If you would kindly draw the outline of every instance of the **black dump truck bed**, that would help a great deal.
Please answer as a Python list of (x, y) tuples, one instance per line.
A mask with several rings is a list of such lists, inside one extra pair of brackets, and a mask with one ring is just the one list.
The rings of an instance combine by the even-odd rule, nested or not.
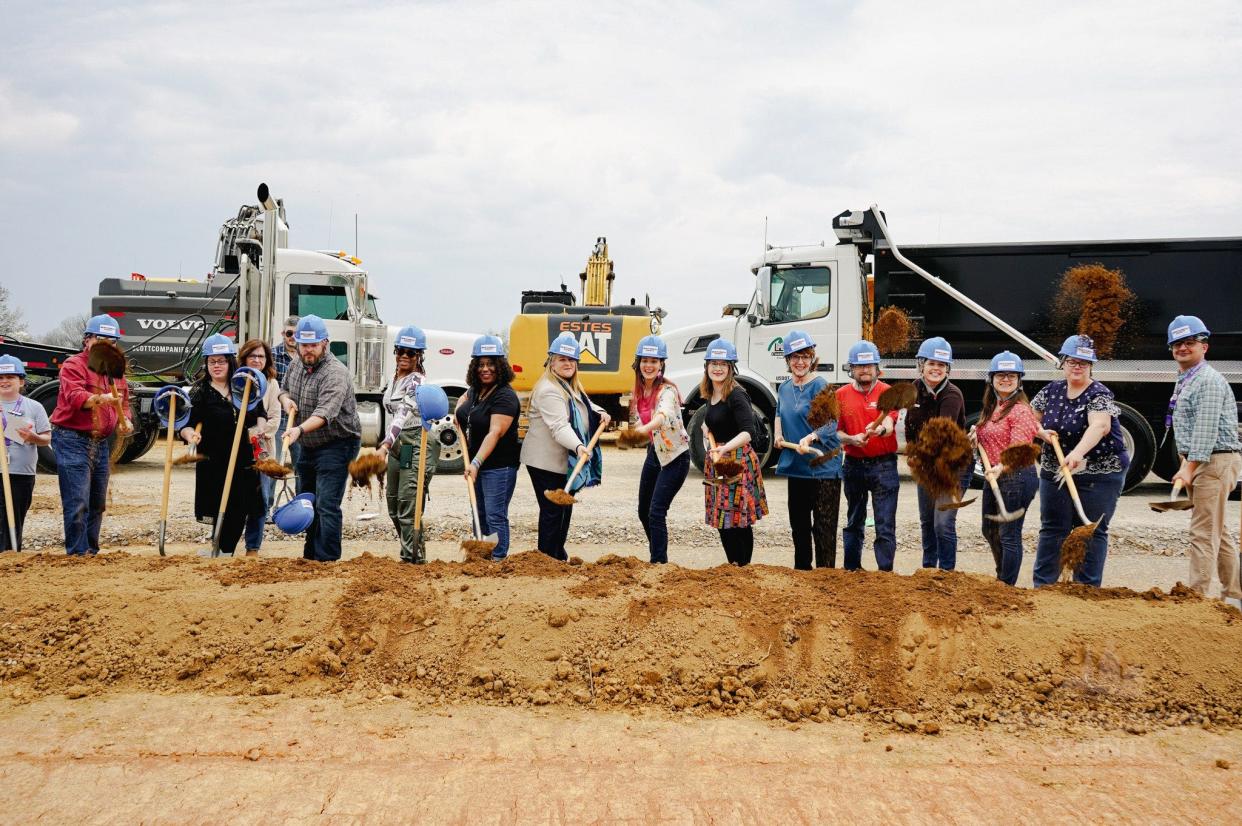
[[(1058, 283), (1066, 270), (1082, 264), (1100, 263), (1109, 269), (1121, 269), (1137, 300), (1120, 334), (1114, 359), (1136, 362), (1161, 361), (1167, 373), (1166, 325), (1178, 314), (1200, 315), (1211, 331), (1212, 362), (1242, 361), (1242, 238), (1193, 239), (999, 244), (900, 246), (901, 252), (928, 272), (948, 282), (1053, 352), (1074, 329), (1074, 319), (1057, 315), (1054, 305)], [(899, 305), (921, 322), (926, 335), (943, 335), (951, 341), (956, 359), (986, 359), (1006, 348), (1028, 357), (1027, 350), (896, 260), (889, 249), (877, 243), (874, 262), (876, 307)]]

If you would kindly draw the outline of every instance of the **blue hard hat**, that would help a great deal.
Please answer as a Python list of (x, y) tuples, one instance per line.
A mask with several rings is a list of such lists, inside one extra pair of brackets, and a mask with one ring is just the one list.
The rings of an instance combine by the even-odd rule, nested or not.
[(1196, 316), (1184, 315), (1178, 315), (1170, 324), (1168, 328), (1168, 345), (1171, 346), (1177, 341), (1188, 338), (1201, 336), (1206, 337), (1210, 336), (1210, 332), (1201, 319)]
[(1064, 342), (1059, 352), (1060, 355), (1094, 363), (1097, 359), (1093, 340), (1089, 336), (1082, 334), (1076, 334), (1068, 337)]
[(324, 320), (318, 316), (312, 314), (304, 316), (300, 319), (295, 329), (294, 341), (298, 344), (313, 344), (327, 340), (329, 336)]
[(201, 353), (203, 357), (207, 357), (215, 355), (228, 356), (236, 356), (238, 351), (234, 340), (222, 334), (217, 333), (206, 338), (203, 342), (201, 348)]
[(816, 343), (809, 333), (799, 330), (792, 330), (783, 338), (783, 353), (786, 358), (794, 354), (803, 350), (814, 348)]
[(1002, 372), (1012, 372), (1024, 377), (1025, 371), (1023, 361), (1018, 355), (1010, 351), (1003, 351), (992, 358), (989, 368), (989, 375)]
[(738, 359), (737, 351), (735, 345), (731, 342), (723, 338), (717, 338), (707, 345), (704, 356), (704, 361), (724, 361), (736, 363)]
[(939, 361), (951, 365), (953, 361), (952, 347), (944, 337), (932, 337), (922, 342), (916, 355), (917, 359), (923, 359)]
[(548, 354), (554, 356), (564, 356), (577, 360), (580, 358), (581, 348), (578, 339), (573, 333), (567, 331), (559, 334), (551, 343), (548, 350)]
[(240, 410), (243, 392), (248, 378), (252, 385), (247, 404), (247, 411), (252, 411), (261, 403), (266, 393), (267, 387), (266, 377), (260, 372), (252, 368), (243, 366), (236, 369), (230, 381), (232, 402)]
[(177, 417), (174, 423), (174, 430), (179, 430), (188, 424), (192, 404), (188, 393), (181, 387), (174, 385), (166, 385), (157, 392), (153, 400), (153, 408), (159, 417), (162, 427), (167, 427), (169, 423), (168, 418), (172, 398), (175, 397), (177, 406), (176, 413)]
[(635, 353), (635, 358), (648, 358), (667, 359), (667, 345), (659, 336), (653, 335), (648, 335), (639, 340)]
[(473, 342), (471, 352), (472, 358), (483, 357), (490, 357), (501, 358), (505, 356), (505, 351), (503, 342), (499, 337), (491, 335), (482, 335)]
[(449, 402), (445, 392), (439, 385), (425, 384), (420, 384), (415, 391), (415, 397), (424, 429), (429, 430), (436, 421), (448, 415), (449, 409)]
[(879, 366), (881, 360), (879, 351), (875, 344), (866, 340), (860, 340), (850, 347), (847, 356), (847, 364), (851, 366), (860, 365), (874, 365)]
[(100, 337), (119, 339), (121, 335), (118, 322), (111, 316), (107, 314), (101, 314), (90, 318), (86, 326), (84, 333)]
[(26, 376), (25, 364), (19, 359), (11, 355), (7, 355), (0, 356), (0, 375), (11, 375)]
[[(424, 331), (418, 327), (411, 324), (400, 329), (397, 334), (395, 340), (395, 347), (418, 350), (426, 350), (426, 336)], [(327, 338), (326, 331), (323, 336)]]
[(288, 534), (298, 534), (309, 528), (315, 516), (314, 505), (315, 497), (313, 493), (304, 493), (298, 495), (272, 513), (272, 519), (280, 530)]

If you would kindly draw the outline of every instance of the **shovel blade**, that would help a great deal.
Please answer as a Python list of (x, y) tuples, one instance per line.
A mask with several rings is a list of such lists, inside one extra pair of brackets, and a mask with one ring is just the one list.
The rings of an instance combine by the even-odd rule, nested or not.
[(161, 521), (158, 540), (158, 552), (161, 557), (165, 556), (166, 521)]
[(1011, 512), (1002, 512), (999, 514), (986, 514), (985, 518), (991, 521), (999, 523), (1007, 523), (1012, 522), (1023, 516), (1025, 512), (1026, 508), (1020, 508)]
[(1149, 503), (1152, 511), (1156, 512), (1179, 511), (1188, 510), (1193, 507), (1193, 503), (1187, 499), (1156, 502)]
[(937, 505), (937, 510), (942, 511), (964, 508), (976, 501), (977, 497), (969, 499), (953, 501)]

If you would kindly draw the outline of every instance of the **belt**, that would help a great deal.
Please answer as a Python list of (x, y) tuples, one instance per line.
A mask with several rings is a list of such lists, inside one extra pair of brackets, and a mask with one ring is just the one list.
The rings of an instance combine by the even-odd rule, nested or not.
[(856, 457), (846, 454), (845, 460), (850, 462), (865, 463), (869, 464), (892, 459), (896, 459), (896, 453), (889, 453), (878, 456), (870, 457)]
[(1220, 450), (1213, 450), (1211, 455), (1228, 454), (1234, 454), (1240, 452), (1235, 449), (1222, 449)]

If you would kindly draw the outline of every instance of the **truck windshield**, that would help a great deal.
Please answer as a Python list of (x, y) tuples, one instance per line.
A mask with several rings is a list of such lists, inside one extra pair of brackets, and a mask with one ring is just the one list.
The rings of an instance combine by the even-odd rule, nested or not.
[(776, 269), (772, 274), (770, 302), (771, 312), (769, 323), (783, 323), (826, 316), (830, 309), (831, 271), (827, 266)]
[(345, 285), (291, 284), (289, 288), (289, 310), (292, 315), (302, 316), (313, 314), (325, 319), (336, 320), (349, 320), (349, 304)]
[(378, 322), (383, 322), (378, 313), (377, 300), (375, 296), (368, 293), (364, 312), (364, 316), (368, 318), (373, 319)]

